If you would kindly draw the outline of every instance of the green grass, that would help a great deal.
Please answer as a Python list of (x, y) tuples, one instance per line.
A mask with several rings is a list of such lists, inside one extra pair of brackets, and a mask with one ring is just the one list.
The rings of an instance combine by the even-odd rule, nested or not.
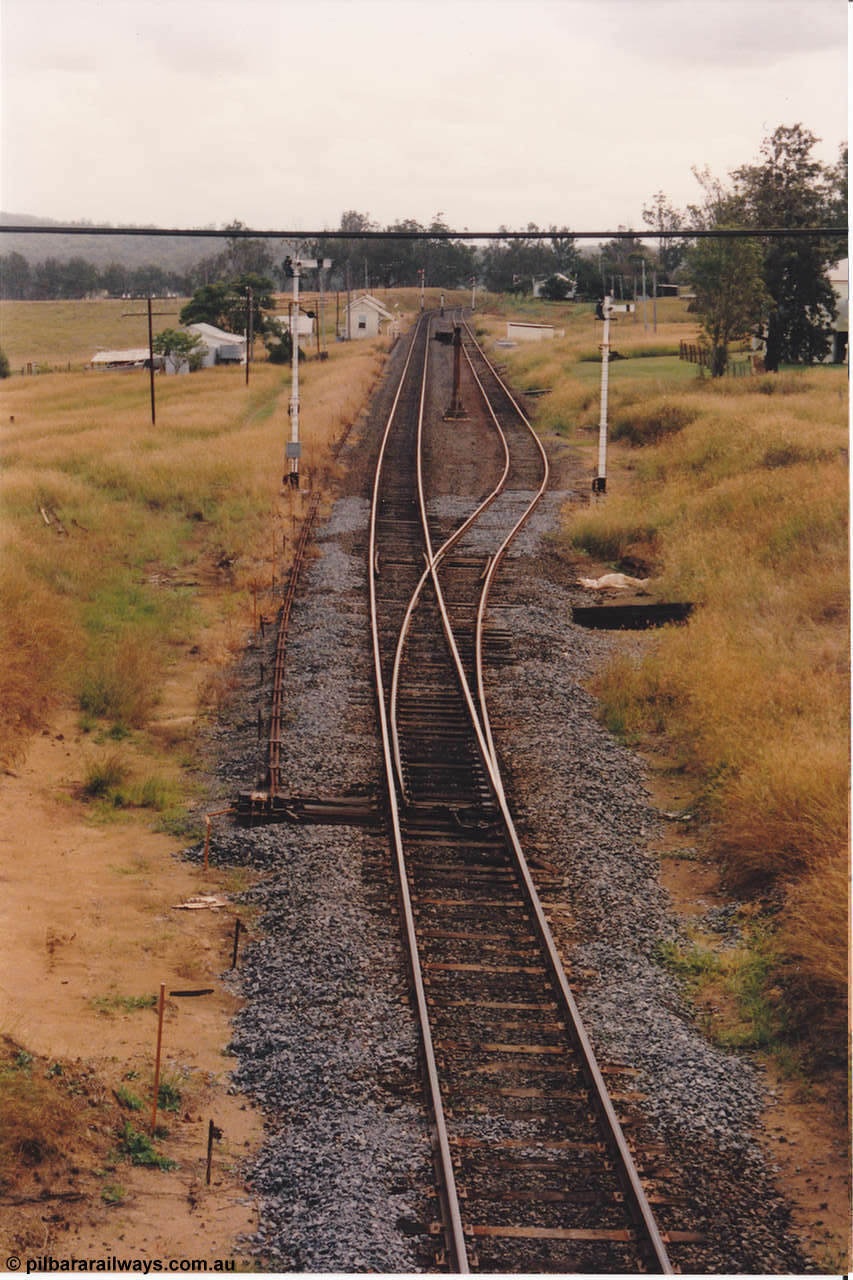
[(653, 958), (679, 981), (689, 999), (700, 1009), (704, 1010), (707, 1027), (714, 1041), (723, 1047), (738, 1050), (768, 1050), (784, 1053), (785, 1015), (780, 1000), (781, 992), (774, 985), (774, 969), (776, 962), (774, 932), (765, 925), (758, 924), (747, 931), (743, 939), (737, 946), (724, 948), (697, 941), (682, 946), (670, 940), (660, 941), (653, 950)]
[(158, 1105), (159, 1109), (166, 1112), (177, 1113), (180, 1109), (182, 1094), (176, 1083), (163, 1077), (158, 1084)]
[(166, 1171), (176, 1169), (178, 1163), (156, 1151), (150, 1138), (145, 1134), (139, 1133), (128, 1120), (122, 1128), (118, 1149), (119, 1154), (131, 1164), (157, 1168)]
[(140, 1111), (143, 1106), (143, 1101), (138, 1095), (127, 1089), (124, 1085), (120, 1085), (116, 1093), (117, 1098), (121, 1106), (128, 1110), (135, 1111)]
[(111, 994), (104, 996), (96, 997), (91, 1000), (92, 1005), (98, 1013), (108, 1015), (133, 1012), (143, 1009), (151, 1009), (157, 1006), (158, 998), (155, 994), (147, 995), (132, 996), (117, 994)]
[[(671, 385), (691, 384), (699, 380), (695, 367), (675, 356), (647, 356), (638, 358), (629, 357), (611, 362), (609, 368), (609, 384), (611, 388), (618, 388), (620, 382), (637, 380), (644, 384), (655, 384), (655, 390), (664, 391)], [(583, 384), (600, 384), (601, 372), (600, 362), (583, 361), (578, 363), (572, 371), (572, 376)]]

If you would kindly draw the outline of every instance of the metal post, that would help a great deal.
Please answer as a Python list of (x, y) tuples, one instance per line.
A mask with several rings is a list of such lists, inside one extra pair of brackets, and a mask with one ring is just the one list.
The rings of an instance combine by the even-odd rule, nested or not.
[(461, 325), (454, 325), (453, 332), (453, 386), (451, 403), (444, 417), (446, 419), (461, 419), (467, 417), (462, 404), (460, 386), (462, 338)]
[(153, 336), (152, 307), (152, 299), (149, 295), (147, 299), (147, 312), (149, 347), (149, 362), (151, 417), (152, 425), (156, 425), (155, 400), (154, 365)]
[(655, 333), (657, 333), (657, 270), (655, 267), (653, 270), (653, 328)]
[(249, 368), (251, 356), (253, 339), (253, 292), (251, 286), (247, 286), (247, 306), (246, 329), (247, 344), (246, 349), (246, 368), (245, 381), (247, 387), (249, 384)]
[(350, 264), (347, 260), (346, 269), (346, 290), (347, 300), (346, 323), (346, 337), (348, 341), (351, 340), (351, 302), (350, 291), (351, 287), (350, 282)]
[(647, 331), (648, 327), (647, 320), (647, 306), (646, 283), (646, 266), (645, 257), (642, 258), (642, 282), (643, 304), (643, 323), (644, 331)]
[(318, 337), (318, 351), (322, 351), (325, 342), (324, 321), (325, 300), (324, 287), (323, 265), (321, 264), (319, 268), (319, 295), (317, 311), (318, 336), (322, 332), (322, 338)]
[(298, 338), (299, 316), (299, 292), (300, 264), (298, 260), (293, 260), (293, 304), (291, 324), (292, 358), (292, 381), (290, 403), (291, 431), (291, 447), (289, 451), (289, 483), (293, 486), (299, 486), (299, 346)]
[(425, 268), (419, 269), (420, 285), (420, 308), (423, 312), (425, 305), (424, 291), (425, 287)]
[(610, 296), (606, 296), (603, 301), (604, 325), (603, 340), (600, 347), (602, 359), (601, 382), (601, 396), (599, 430), (598, 473), (593, 483), (593, 491), (604, 494), (606, 490), (606, 458), (609, 358), (610, 308), (612, 300)]
[(471, 305), (472, 311), (475, 310), (475, 292), (476, 284), (475, 277), (472, 277), (471, 281), (472, 293), (472, 298)]
[(153, 1091), (152, 1110), (150, 1127), (152, 1136), (155, 1132), (159, 1093), (160, 1072), (165, 991), (165, 984), (160, 984), (158, 1006), (158, 1023)]

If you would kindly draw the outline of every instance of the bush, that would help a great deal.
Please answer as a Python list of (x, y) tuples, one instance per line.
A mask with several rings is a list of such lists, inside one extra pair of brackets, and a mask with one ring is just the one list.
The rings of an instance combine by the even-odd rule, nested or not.
[(128, 777), (128, 768), (117, 753), (112, 753), (101, 761), (88, 763), (82, 789), (87, 798), (100, 799), (107, 797), (113, 790), (121, 785)]
[(612, 440), (623, 440), (634, 446), (652, 444), (683, 429), (696, 419), (697, 413), (684, 404), (663, 401), (644, 408), (634, 407), (617, 415), (613, 422), (610, 433)]
[(0, 348), (0, 378), (6, 378), (10, 376), (10, 367), (8, 358), (4, 351)]

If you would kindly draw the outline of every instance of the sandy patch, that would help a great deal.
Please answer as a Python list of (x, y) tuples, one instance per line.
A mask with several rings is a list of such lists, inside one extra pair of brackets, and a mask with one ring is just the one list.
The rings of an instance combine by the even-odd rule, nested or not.
[[(79, 1256), (230, 1258), (238, 1235), (252, 1231), (257, 1213), (240, 1175), (239, 1162), (260, 1141), (261, 1119), (242, 1099), (227, 1093), (229, 1021), (240, 1003), (226, 986), (234, 933), (234, 909), (188, 911), (175, 908), (193, 896), (232, 888), (227, 872), (203, 872), (176, 858), (181, 841), (151, 829), (143, 815), (93, 826), (90, 807), (77, 794), (90, 746), (70, 713), (31, 743), (25, 762), (0, 780), (0, 871), (5, 923), (0, 940), (0, 1029), (28, 1052), (90, 1078), (93, 1115), (105, 1122), (104, 1096), (112, 1108), (107, 1133), (97, 1152), (68, 1150), (66, 1161), (48, 1166), (46, 1185), (37, 1168), (22, 1170), (20, 1185), (0, 1198), (0, 1231), (8, 1244), (60, 1257)], [(167, 991), (163, 1035), (163, 1074), (181, 1093), (179, 1110), (159, 1116), (170, 1132), (157, 1148), (179, 1165), (173, 1172), (134, 1166), (115, 1157), (115, 1135), (126, 1118), (139, 1130), (149, 1129), (157, 1015), (150, 1002), (163, 982)], [(223, 1133), (215, 1145), (211, 1187), (204, 1185), (209, 1120)], [(143, 1105), (137, 1113), (117, 1106), (116, 1092), (132, 1093)], [(61, 1194), (63, 1200), (12, 1206), (14, 1198)], [(188, 997), (168, 993), (209, 988), (210, 994)], [(177, 698), (174, 716), (187, 716)], [(31, 1069), (44, 1075), (42, 1062)]]

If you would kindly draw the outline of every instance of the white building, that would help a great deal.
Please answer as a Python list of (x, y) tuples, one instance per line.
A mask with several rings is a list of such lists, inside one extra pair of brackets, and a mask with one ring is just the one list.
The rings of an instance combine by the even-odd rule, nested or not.
[(345, 310), (345, 315), (349, 323), (345, 321), (344, 336), (349, 336), (354, 339), (380, 336), (394, 320), (392, 314), (373, 296), (365, 293), (352, 300)]
[(833, 363), (849, 363), (849, 259), (844, 259), (828, 268), (827, 275), (836, 295), (837, 305), (837, 314), (832, 327), (832, 347), (827, 360)]
[(228, 363), (245, 364), (247, 343), (244, 336), (232, 334), (204, 322), (187, 325), (187, 331), (202, 339), (202, 367), (209, 367), (215, 364)]
[(554, 325), (517, 321), (507, 321), (507, 341), (542, 341), (564, 336), (565, 329), (555, 329)]

